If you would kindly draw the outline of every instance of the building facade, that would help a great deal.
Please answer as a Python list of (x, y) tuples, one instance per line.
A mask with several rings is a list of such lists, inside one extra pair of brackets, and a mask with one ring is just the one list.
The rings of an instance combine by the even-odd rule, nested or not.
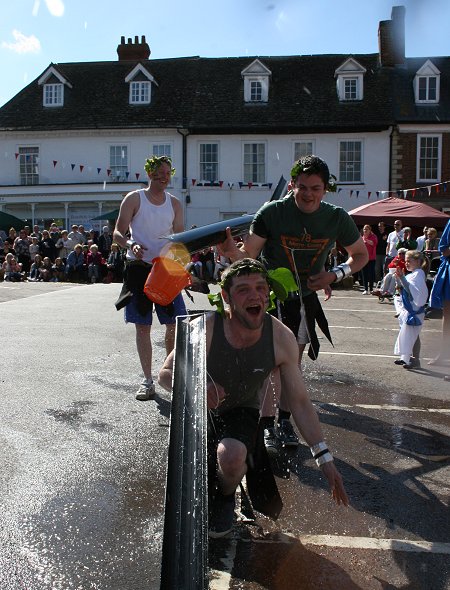
[(45, 71), (0, 109), (0, 209), (43, 226), (54, 220), (64, 227), (76, 222), (99, 229), (105, 216), (113, 216), (126, 192), (148, 184), (143, 164), (147, 155), (171, 155), (176, 171), (169, 190), (182, 201), (187, 226), (201, 225), (255, 211), (270, 198), (281, 176), (288, 180), (292, 162), (303, 154), (314, 153), (324, 158), (337, 178), (338, 190), (327, 199), (349, 210), (368, 199), (379, 199), (406, 189), (417, 189), (414, 194), (407, 192), (403, 197), (420, 199), (440, 209), (450, 208), (446, 181), (450, 179), (450, 95), (449, 91), (450, 57), (405, 59), (404, 44), (404, 7), (394, 7), (391, 20), (379, 22), (379, 52), (375, 54), (226, 58), (185, 58), (152, 60), (146, 38), (121, 39), (116, 62), (50, 64)]

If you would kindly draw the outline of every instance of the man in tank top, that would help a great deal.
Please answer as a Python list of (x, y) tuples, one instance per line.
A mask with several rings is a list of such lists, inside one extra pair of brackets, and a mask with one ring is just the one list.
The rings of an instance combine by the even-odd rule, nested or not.
[[(167, 242), (160, 238), (184, 230), (182, 205), (178, 199), (166, 191), (174, 171), (170, 157), (154, 156), (146, 160), (145, 169), (149, 178), (148, 188), (130, 192), (125, 197), (121, 205), (114, 233), (114, 241), (127, 250), (127, 262), (124, 274), (124, 287), (116, 305), (118, 310), (125, 305), (125, 321), (136, 324), (136, 344), (139, 358), (144, 375), (144, 379), (137, 392), (136, 399), (143, 401), (151, 399), (155, 396), (155, 387), (152, 376), (152, 354), (151, 331), (153, 304), (143, 293), (144, 283), (150, 271), (152, 260), (160, 255)], [(167, 308), (154, 303), (160, 323), (166, 325), (165, 344), (167, 355), (173, 349), (174, 343), (176, 315), (186, 315), (186, 310), (181, 292)]]
[[(258, 261), (246, 258), (230, 265), (222, 275), (222, 297), (227, 306), (223, 313), (215, 312), (208, 313), (206, 325), (207, 367), (208, 380), (207, 385), (208, 404), (218, 436), (217, 461), (218, 490), (212, 502), (209, 526), (210, 537), (222, 537), (232, 529), (235, 503), (235, 490), (246, 473), (249, 456), (254, 452), (261, 404), (261, 388), (266, 378), (272, 370), (279, 369), (283, 386), (289, 401), (294, 421), (311, 450), (316, 462), (327, 479), (337, 504), (348, 505), (348, 498), (340, 475), (326, 446), (317, 414), (311, 402), (298, 366), (298, 346), (294, 335), (282, 322), (267, 313), (270, 286), (266, 269)], [(159, 382), (166, 390), (171, 391), (174, 355), (173, 351), (167, 358), (159, 374)]]

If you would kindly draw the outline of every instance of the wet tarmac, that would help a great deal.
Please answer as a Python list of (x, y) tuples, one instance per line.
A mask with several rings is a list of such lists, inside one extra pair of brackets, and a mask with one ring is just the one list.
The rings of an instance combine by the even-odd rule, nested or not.
[[(140, 403), (133, 398), (139, 376), (132, 326), (126, 326), (113, 306), (120, 285), (18, 285), (1, 283), (0, 288), (0, 329), (4, 336), (1, 366), (0, 483), (0, 586), (1, 590), (91, 589), (114, 590), (158, 589), (159, 581), (170, 403), (168, 395), (160, 390), (156, 401)], [(449, 585), (450, 522), (448, 509), (450, 440), (449, 415), (450, 384), (442, 380), (447, 369), (425, 364), (420, 371), (407, 371), (393, 365), (393, 347), (397, 328), (392, 305), (349, 291), (340, 291), (324, 306), (330, 323), (335, 347), (323, 340), (318, 362), (305, 361), (304, 371), (308, 386), (351, 499), (350, 508), (333, 507), (325, 482), (304, 444), (295, 452), (281, 450), (277, 481), (285, 505), (277, 523), (258, 515), (254, 522), (239, 521), (230, 536), (210, 543), (210, 589), (402, 589), (446, 590)], [(439, 348), (441, 320), (429, 320), (422, 331), (422, 356), (431, 359)], [(154, 367), (159, 367), (163, 359), (163, 334), (157, 322), (154, 329)], [(191, 308), (209, 309), (205, 296), (195, 294)]]

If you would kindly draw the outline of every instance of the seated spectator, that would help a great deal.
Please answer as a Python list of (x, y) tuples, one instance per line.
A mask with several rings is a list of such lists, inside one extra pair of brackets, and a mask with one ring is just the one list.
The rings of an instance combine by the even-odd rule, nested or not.
[(92, 283), (98, 282), (102, 274), (102, 267), (106, 264), (101, 254), (98, 250), (98, 247), (95, 243), (90, 246), (89, 252), (87, 256), (88, 274), (88, 280)]
[(201, 280), (203, 279), (203, 273), (202, 271), (203, 267), (202, 263), (200, 259), (200, 253), (195, 253), (191, 255), (191, 262), (186, 266), (186, 270), (190, 273), (196, 277)]
[(42, 236), (39, 225), (35, 224), (33, 227), (33, 231), (30, 235), (30, 237), (37, 237), (39, 242), (41, 240)]
[(43, 258), (48, 257), (52, 263), (54, 262), (57, 252), (55, 243), (51, 237), (48, 230), (43, 230), (42, 234), (42, 238), (39, 244), (40, 249), (40, 253)]
[(54, 282), (61, 282), (65, 281), (65, 264), (61, 257), (56, 257), (55, 262), (52, 266), (52, 279), (50, 279)]
[(4, 281), (19, 282), (25, 280), (25, 276), (22, 270), (22, 264), (18, 263), (14, 255), (10, 253), (8, 253), (5, 260), (2, 265), (2, 269), (4, 273)]
[(122, 253), (118, 244), (112, 243), (111, 247), (111, 251), (108, 257), (107, 262), (107, 268), (108, 272), (107, 277), (107, 282), (122, 282), (123, 278), (124, 261)]
[(71, 228), (71, 232), (67, 236), (74, 241), (76, 243), (80, 244), (84, 244), (86, 241), (86, 237), (79, 230), (79, 226), (75, 224), (73, 224)]
[(209, 247), (199, 252), (199, 260), (202, 265), (202, 278), (207, 281), (211, 281), (213, 279), (214, 271), (214, 251)]
[(380, 288), (372, 291), (372, 294), (379, 297), (393, 297), (396, 289), (396, 283), (395, 279), (396, 269), (399, 268), (405, 273), (407, 272), (406, 267), (405, 255), (408, 250), (405, 248), (400, 248), (397, 255), (388, 265), (388, 272), (383, 279)]
[(213, 280), (217, 282), (220, 281), (222, 272), (226, 268), (230, 265), (230, 261), (227, 257), (221, 256), (218, 252), (216, 247), (215, 249), (215, 266), (214, 271)]
[(47, 282), (51, 281), (53, 277), (52, 264), (52, 262), (49, 257), (44, 257), (42, 261), (42, 265), (40, 269), (40, 280)]
[(76, 244), (72, 252), (68, 256), (66, 264), (66, 277), (68, 281), (75, 282), (86, 282), (87, 274), (87, 266), (86, 264), (82, 246), (80, 244)]
[(50, 226), (49, 230), (49, 234), (53, 241), (56, 243), (59, 238), (60, 238), (61, 234), (60, 230), (55, 223), (52, 223)]
[(0, 263), (4, 262), (8, 253), (15, 255), (15, 251), (14, 249), (8, 241), (4, 241), (3, 247), (0, 252)]
[(90, 229), (88, 233), (87, 234), (87, 243), (93, 244), (97, 244), (98, 246), (98, 240), (97, 233), (94, 229)]
[[(35, 254), (33, 263), (31, 265), (29, 277), (29, 280), (35, 282), (41, 280), (42, 280), (40, 274), (40, 270), (42, 266), (42, 258), (40, 254)], [(37, 240), (37, 236), (32, 238)]]

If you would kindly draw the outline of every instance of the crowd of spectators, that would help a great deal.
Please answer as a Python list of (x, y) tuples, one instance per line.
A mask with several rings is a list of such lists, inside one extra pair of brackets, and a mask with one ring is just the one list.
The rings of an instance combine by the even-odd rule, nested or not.
[(108, 226), (104, 226), (100, 235), (94, 230), (85, 231), (83, 225), (72, 225), (71, 231), (59, 228), (52, 223), (49, 228), (41, 230), (38, 225), (34, 225), (33, 230), (27, 225), (18, 232), (12, 227), (7, 234), (0, 232), (0, 280), (12, 281), (77, 282), (81, 283), (112, 282), (122, 282), (125, 256), (125, 251), (112, 241), (112, 236)]

